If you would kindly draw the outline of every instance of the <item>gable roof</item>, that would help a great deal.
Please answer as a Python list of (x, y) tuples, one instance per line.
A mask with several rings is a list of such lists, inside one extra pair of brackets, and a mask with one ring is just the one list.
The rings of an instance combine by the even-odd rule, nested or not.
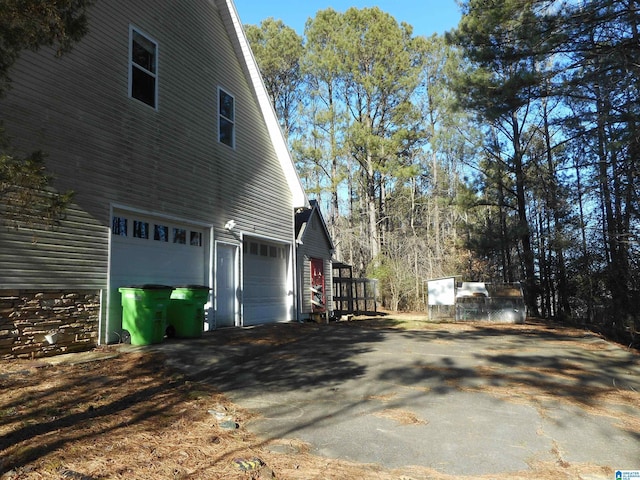
[(304, 190), (278, 120), (256, 61), (241, 23), (233, 0), (209, 0), (214, 1), (219, 10), (228, 33), (244, 71), (252, 87), (264, 119), (275, 150), (290, 189), (294, 208), (309, 207), (309, 201)]
[(307, 230), (306, 228), (314, 214), (318, 218), (319, 222), (322, 227), (331, 250), (335, 249), (332, 239), (320, 210), (317, 200), (309, 200), (310, 208), (300, 209), (296, 211), (295, 220), (295, 238), (297, 243), (304, 243), (303, 240)]

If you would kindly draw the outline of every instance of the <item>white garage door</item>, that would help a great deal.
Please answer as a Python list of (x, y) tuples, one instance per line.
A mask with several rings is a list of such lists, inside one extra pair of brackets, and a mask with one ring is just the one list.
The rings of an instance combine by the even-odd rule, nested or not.
[(243, 252), (243, 322), (245, 326), (289, 320), (289, 307), (290, 299), (287, 277), (287, 266), (288, 246), (267, 242), (262, 239), (244, 239)]
[(173, 286), (190, 285), (208, 285), (208, 235), (206, 229), (200, 226), (136, 214), (128, 212), (115, 211), (112, 220), (109, 314), (106, 330), (106, 341), (110, 343), (118, 341), (122, 323), (119, 287), (146, 284), (160, 284)]

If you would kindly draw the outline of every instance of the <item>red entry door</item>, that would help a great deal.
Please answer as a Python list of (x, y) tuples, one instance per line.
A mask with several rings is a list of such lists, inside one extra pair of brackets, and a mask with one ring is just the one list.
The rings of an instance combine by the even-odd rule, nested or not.
[(322, 259), (311, 259), (311, 294), (312, 312), (326, 312), (326, 307), (325, 281), (324, 270), (324, 263)]

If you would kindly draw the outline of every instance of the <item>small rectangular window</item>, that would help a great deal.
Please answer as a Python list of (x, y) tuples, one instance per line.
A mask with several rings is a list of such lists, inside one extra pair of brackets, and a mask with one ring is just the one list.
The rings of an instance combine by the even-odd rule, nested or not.
[(167, 226), (161, 225), (156, 224), (154, 227), (154, 240), (164, 242), (168, 242), (169, 230)]
[(233, 96), (221, 89), (219, 89), (219, 141), (235, 149), (235, 101)]
[(199, 247), (202, 246), (202, 234), (201, 232), (197, 232), (191, 231), (190, 234), (190, 245)]
[(186, 230), (181, 228), (173, 228), (173, 243), (182, 244), (186, 244)]
[(128, 222), (126, 218), (117, 216), (114, 216), (112, 220), (112, 234), (119, 236), (127, 236), (127, 230)]
[(264, 244), (261, 244), (260, 247), (260, 255), (263, 256), (268, 256), (268, 245)]
[(273, 258), (277, 258), (278, 256), (278, 248), (274, 246), (270, 246), (269, 251), (269, 256)]
[(135, 29), (131, 27), (130, 32), (129, 95), (133, 98), (137, 99), (154, 108), (157, 108), (157, 93), (158, 89), (157, 76), (158, 52), (158, 46), (156, 42)]
[(149, 223), (135, 220), (133, 226), (133, 238), (149, 239)]
[(250, 245), (250, 254), (254, 255), (258, 255), (258, 244), (254, 242), (251, 242)]

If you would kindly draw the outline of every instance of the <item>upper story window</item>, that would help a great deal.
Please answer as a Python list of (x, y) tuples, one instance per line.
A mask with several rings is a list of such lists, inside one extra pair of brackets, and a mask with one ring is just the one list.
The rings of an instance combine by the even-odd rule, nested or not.
[(233, 96), (221, 89), (219, 89), (219, 141), (235, 149), (235, 100)]
[(130, 27), (129, 66), (129, 95), (133, 98), (137, 99), (154, 108), (157, 108), (158, 84), (157, 80), (158, 46), (156, 42), (133, 27)]

